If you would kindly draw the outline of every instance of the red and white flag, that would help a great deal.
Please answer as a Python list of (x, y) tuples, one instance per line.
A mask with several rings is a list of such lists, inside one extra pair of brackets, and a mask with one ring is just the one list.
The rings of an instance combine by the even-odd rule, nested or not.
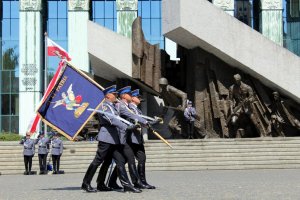
[[(60, 76), (60, 75), (64, 68), (63, 68), (65, 64), (65, 60), (61, 60), (57, 69), (57, 70), (54, 75), (48, 86), (44, 95), (40, 103), (42, 103), (47, 97), (52, 89), (55, 85)], [(29, 132), (31, 135), (36, 132), (36, 130), (40, 121), (40, 119), (39, 115), (35, 114), (35, 115), (32, 119), (28, 127), (27, 132)]]
[(67, 61), (71, 61), (71, 59), (66, 50), (61, 47), (53, 41), (47, 37), (46, 36), (47, 40), (47, 46), (48, 56), (58, 56), (62, 59), (66, 59)]

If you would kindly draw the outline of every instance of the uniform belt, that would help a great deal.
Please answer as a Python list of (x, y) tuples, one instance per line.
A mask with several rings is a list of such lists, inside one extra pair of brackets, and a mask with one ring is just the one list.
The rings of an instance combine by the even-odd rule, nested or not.
[(39, 148), (46, 148), (46, 146), (39, 146)]
[(26, 148), (26, 147), (23, 149), (33, 149), (31, 148)]

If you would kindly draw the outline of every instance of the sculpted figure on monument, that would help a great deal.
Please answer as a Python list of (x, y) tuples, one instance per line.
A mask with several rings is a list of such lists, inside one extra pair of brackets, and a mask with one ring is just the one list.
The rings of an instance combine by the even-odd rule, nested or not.
[(187, 98), (187, 94), (184, 92), (168, 84), (168, 80), (165, 78), (160, 78), (159, 80), (160, 92), (161, 96), (164, 101), (166, 108), (173, 109), (174, 113), (168, 125), (168, 127), (173, 135), (174, 138), (180, 138), (181, 131), (182, 127), (181, 125), (183, 121), (183, 112), (186, 106)]
[(254, 126), (256, 123), (255, 117), (253, 113), (251, 104), (255, 101), (253, 90), (250, 86), (241, 81), (241, 77), (239, 74), (235, 74), (234, 77), (235, 82), (229, 89), (230, 112), (231, 113), (227, 119), (227, 123), (231, 123), (233, 130), (233, 137), (247, 137), (247, 132), (251, 132), (251, 127), (249, 122), (252, 122)]
[(291, 113), (285, 105), (285, 104), (280, 97), (279, 93), (276, 91), (272, 93), (273, 95), (273, 100), (271, 106), (271, 114), (270, 127), (270, 131), (272, 136), (285, 136), (285, 132), (287, 132), (288, 127), (293, 127), (299, 130), (300, 130), (300, 126), (299, 122)]

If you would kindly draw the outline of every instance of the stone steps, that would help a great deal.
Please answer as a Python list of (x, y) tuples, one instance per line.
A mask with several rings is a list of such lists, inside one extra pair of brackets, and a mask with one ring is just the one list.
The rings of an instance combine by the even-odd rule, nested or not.
[[(292, 138), (262, 138), (240, 139), (228, 139), (188, 140), (169, 140), (174, 149), (171, 149), (160, 141), (156, 140), (147, 141), (145, 145), (147, 156), (147, 170), (217, 170), (260, 169), (291, 169), (300, 168), (300, 137)], [(61, 169), (68, 173), (80, 173), (85, 172), (88, 166), (94, 157), (97, 147), (97, 142), (64, 142), (64, 152), (61, 161)], [(24, 169), (23, 157), (22, 152), (24, 148), (16, 142), (0, 142), (0, 172), (2, 175), (7, 174), (19, 174), (23, 173)], [(37, 152), (33, 159), (33, 165), (32, 169), (38, 171), (38, 159)]]

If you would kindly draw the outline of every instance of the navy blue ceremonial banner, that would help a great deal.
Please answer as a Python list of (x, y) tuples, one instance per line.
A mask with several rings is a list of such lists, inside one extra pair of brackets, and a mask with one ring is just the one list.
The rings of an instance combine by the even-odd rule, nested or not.
[(88, 108), (97, 109), (100, 105), (104, 99), (104, 95), (100, 86), (87, 76), (73, 67), (67, 63), (66, 66), (57, 83), (41, 105), (37, 111), (40, 116), (45, 123), (55, 129), (70, 140), (74, 140), (77, 135), (92, 116), (94, 112), (87, 111)]

